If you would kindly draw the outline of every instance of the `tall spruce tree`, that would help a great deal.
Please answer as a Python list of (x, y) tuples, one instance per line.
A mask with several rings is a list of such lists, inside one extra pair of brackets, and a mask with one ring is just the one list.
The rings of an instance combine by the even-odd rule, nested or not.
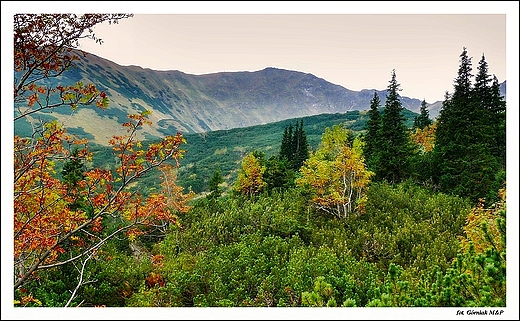
[(420, 115), (415, 117), (414, 122), (414, 128), (424, 129), (425, 127), (430, 125), (433, 123), (429, 116), (429, 112), (427, 108), (427, 104), (425, 100), (424, 99), (421, 103), (420, 111)]
[(215, 199), (219, 198), (222, 194), (223, 191), (220, 185), (224, 182), (221, 172), (220, 168), (217, 168), (214, 172), (209, 182), (209, 193), (207, 197), (210, 199)]
[(378, 153), (381, 147), (381, 139), (380, 135), (381, 125), (381, 114), (379, 110), (381, 108), (379, 96), (375, 90), (372, 100), (370, 102), (370, 109), (368, 113), (369, 119), (366, 124), (365, 128), (366, 132), (365, 137), (365, 144), (363, 150), (366, 163), (368, 168), (373, 171), (377, 171), (375, 167), (378, 162)]
[(86, 169), (82, 159), (79, 156), (79, 151), (77, 148), (72, 151), (70, 159), (65, 163), (61, 172), (62, 177), (65, 184), (67, 188), (67, 195), (72, 199), (71, 203), (67, 206), (72, 210), (77, 210), (80, 208), (85, 207), (84, 201), (84, 197), (80, 196), (80, 188), (78, 183), (85, 178), (84, 174)]
[(290, 124), (290, 126), (285, 127), (281, 143), (281, 145), (279, 153), (279, 157), (280, 159), (288, 161), (291, 157), (291, 153), (292, 153), (291, 149), (292, 139), (292, 124)]
[(434, 158), (437, 165), (437, 170), (436, 174), (433, 178), (434, 182), (438, 183), (442, 191), (450, 192), (457, 186), (461, 179), (462, 169), (462, 162), (463, 156), (467, 154), (466, 150), (468, 139), (467, 127), (469, 114), (468, 107), (471, 101), (471, 84), (472, 72), (471, 58), (467, 56), (466, 47), (460, 55), (458, 75), (454, 82), (454, 90), (453, 94), (446, 93), (442, 108), (437, 119), (437, 128), (435, 138)]
[(287, 127), (285, 128), (281, 144), (279, 155), (280, 160), (285, 160), (288, 164), (289, 168), (297, 172), (309, 156), (309, 150), (308, 143), (305, 131), (303, 129), (303, 120), (300, 121), (297, 121), (295, 127), (293, 127), (292, 123)]
[(493, 96), (491, 82), (484, 56), (479, 63), (478, 72), (475, 81), (475, 87), (472, 87), (472, 70), (471, 59), (467, 54), (466, 48), (463, 48), (457, 77), (454, 83), (454, 91), (452, 95), (447, 94), (437, 121), (436, 139), (434, 151), (434, 160), (437, 168), (435, 180), (439, 184), (441, 191), (469, 198), (476, 203), (479, 198), (484, 198), (495, 188), (496, 176), (500, 167), (498, 158), (493, 155), (494, 146), (493, 141), (495, 136), (493, 126), (493, 118), (491, 114)]
[(390, 183), (398, 183), (403, 181), (410, 175), (409, 170), (409, 165), (411, 154), (411, 145), (409, 141), (408, 129), (405, 125), (405, 118), (402, 113), (403, 109), (398, 92), (402, 89), (396, 79), (395, 68), (392, 72), (392, 77), (389, 83), (384, 112), (382, 117), (382, 121), (380, 134), (381, 140), (379, 158), (376, 168), (376, 179), (386, 181)]
[(307, 139), (305, 131), (303, 129), (303, 120), (299, 120), (301, 121), (296, 123), (296, 129), (293, 138), (295, 142), (294, 143), (295, 147), (293, 161), (293, 170), (298, 171), (305, 161), (305, 160), (309, 158), (309, 152)]
[(476, 137), (481, 141), (486, 143), (490, 149), (492, 154), (497, 160), (501, 166), (505, 168), (505, 147), (506, 143), (505, 139), (506, 109), (506, 102), (501, 95), (498, 80), (495, 75), (491, 76), (488, 71), (488, 65), (483, 54), (479, 63), (478, 72), (475, 78), (475, 82), (473, 99), (476, 109), (478, 107), (480, 124), (478, 124), (481, 130), (481, 137)]
[(492, 142), (494, 134), (493, 131), (493, 118), (491, 115), (491, 103), (492, 105), (491, 84), (492, 80), (490, 75), (488, 73), (488, 65), (483, 54), (482, 57), (477, 68), (478, 72), (475, 77), (475, 84), (473, 90), (473, 95), (472, 100), (474, 112), (475, 114), (473, 126), (475, 135), (474, 136), (473, 143), (480, 143), (486, 145), (487, 148), (491, 149)]
[(493, 124), (492, 131), (494, 135), (491, 136), (492, 141), (491, 145), (492, 149), (492, 155), (497, 158), (501, 166), (505, 171), (506, 165), (506, 102), (500, 91), (500, 85), (496, 76), (494, 74), (490, 92), (491, 98), (489, 107), (491, 118), (491, 124)]

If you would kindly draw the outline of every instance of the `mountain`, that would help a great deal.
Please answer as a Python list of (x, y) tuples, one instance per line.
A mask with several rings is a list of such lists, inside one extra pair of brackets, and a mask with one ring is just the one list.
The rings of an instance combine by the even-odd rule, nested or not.
[[(120, 124), (127, 121), (127, 114), (139, 112), (146, 109), (152, 111), (150, 118), (152, 126), (143, 129), (140, 138), (162, 137), (179, 131), (185, 133), (196, 133), (245, 127), (312, 115), (342, 113), (349, 111), (369, 109), (374, 90), (353, 91), (332, 83), (308, 73), (272, 68), (251, 72), (223, 72), (201, 75), (190, 75), (177, 70), (165, 71), (158, 71), (136, 66), (122, 66), (93, 54), (88, 54), (76, 63), (76, 67), (68, 70), (56, 80), (62, 84), (71, 84), (81, 81), (85, 83), (93, 83), (101, 90), (106, 92), (110, 100), (110, 106), (105, 110), (92, 107), (78, 108), (73, 116), (67, 108), (59, 108), (44, 116), (65, 121), (69, 132), (86, 137), (97, 143), (106, 144), (112, 136), (126, 133)], [(421, 100), (401, 96), (403, 107), (412, 111), (419, 112)], [(22, 131), (28, 128), (27, 124), (17, 123), (14, 131)], [(383, 106), (386, 99), (386, 90), (378, 91)]]

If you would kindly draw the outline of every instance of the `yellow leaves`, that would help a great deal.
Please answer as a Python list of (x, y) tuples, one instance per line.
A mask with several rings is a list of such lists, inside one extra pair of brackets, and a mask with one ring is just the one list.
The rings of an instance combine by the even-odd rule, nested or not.
[(435, 133), (437, 124), (436, 122), (431, 125), (424, 127), (423, 129), (415, 128), (415, 131), (410, 135), (411, 141), (417, 144), (422, 152), (431, 152), (435, 145)]
[(484, 253), (486, 249), (490, 247), (490, 240), (488, 240), (483, 232), (483, 227), (485, 226), (491, 238), (491, 242), (496, 246), (498, 251), (502, 250), (502, 243), (500, 240), (501, 234), (497, 223), (497, 219), (500, 218), (500, 212), (505, 210), (506, 206), (505, 200), (506, 190), (502, 189), (498, 195), (502, 198), (491, 208), (484, 208), (483, 202), (479, 202), (479, 204), (471, 210), (467, 217), (465, 226), (464, 227), (465, 237), (460, 237), (461, 245), (464, 250), (468, 251), (471, 243), (473, 243), (476, 253)]
[(14, 300), (14, 304), (17, 305), (26, 306), (30, 303), (35, 303), (40, 306), (42, 306), (42, 305), (41, 301), (35, 298), (31, 295), (28, 295), (21, 298), (21, 301), (17, 300)]
[(254, 153), (250, 153), (242, 160), (242, 167), (240, 172), (235, 186), (235, 190), (245, 195), (254, 196), (252, 195), (257, 195), (262, 192), (264, 188), (267, 184), (263, 180), (263, 175), (266, 169), (261, 163), (259, 159), (255, 157)]
[(365, 189), (369, 183), (371, 178), (374, 174), (366, 169), (362, 155), (360, 143), (355, 141), (352, 149), (348, 144), (347, 131), (339, 126), (335, 126), (332, 130), (327, 129), (322, 139), (322, 143), (316, 153), (310, 156), (300, 171), (302, 175), (296, 179), (296, 184), (300, 186), (305, 186), (310, 189), (313, 195), (312, 201), (321, 209), (340, 217), (347, 217), (350, 212), (362, 210), (356, 207), (364, 204), (357, 201), (363, 199)]

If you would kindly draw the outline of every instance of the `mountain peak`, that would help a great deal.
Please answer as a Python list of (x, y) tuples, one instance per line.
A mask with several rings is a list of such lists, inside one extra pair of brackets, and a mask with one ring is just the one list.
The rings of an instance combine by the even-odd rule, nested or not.
[[(194, 133), (250, 126), (321, 114), (343, 113), (355, 110), (369, 110), (374, 90), (353, 91), (329, 82), (310, 73), (283, 69), (271, 66), (255, 72), (223, 72), (199, 75), (191, 75), (178, 70), (158, 71), (137, 66), (121, 66), (103, 58), (90, 54), (78, 61), (77, 66), (63, 74), (59, 79), (64, 85), (81, 81), (94, 84), (107, 93), (111, 103), (106, 111), (93, 108), (79, 108), (77, 117), (89, 118), (88, 126), (81, 122), (67, 121), (72, 127), (77, 126), (74, 130), (96, 137), (97, 142), (106, 143), (111, 136), (99, 134), (101, 128), (113, 129), (116, 124), (127, 121), (126, 114), (150, 110), (153, 127), (142, 130), (144, 136), (162, 136), (177, 132)], [(413, 111), (419, 111), (421, 100), (403, 97), (403, 107)], [(66, 119), (69, 115), (54, 113), (53, 117)], [(381, 95), (381, 103), (385, 104), (386, 96)]]

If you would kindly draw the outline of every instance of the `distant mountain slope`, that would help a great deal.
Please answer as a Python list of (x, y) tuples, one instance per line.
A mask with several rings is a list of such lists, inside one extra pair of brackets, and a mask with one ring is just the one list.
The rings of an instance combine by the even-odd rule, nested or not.
[[(127, 120), (127, 114), (141, 111), (146, 109), (151, 111), (152, 126), (142, 129), (141, 138), (159, 137), (179, 131), (186, 133), (195, 133), (244, 127), (275, 122), (287, 119), (329, 113), (343, 113), (349, 111), (369, 109), (374, 90), (353, 91), (326, 81), (311, 74), (274, 68), (268, 68), (253, 72), (224, 72), (202, 75), (192, 75), (177, 71), (157, 71), (134, 66), (123, 66), (89, 53), (77, 63), (77, 67), (67, 71), (57, 81), (63, 84), (70, 84), (80, 81), (97, 84), (98, 88), (106, 92), (111, 102), (107, 110), (93, 108), (79, 108), (72, 117), (68, 108), (56, 110), (45, 116), (65, 121), (70, 132), (90, 138), (95, 143), (106, 144), (114, 134), (123, 134), (124, 130), (119, 124)], [(402, 96), (403, 107), (415, 112), (419, 111), (421, 100)], [(14, 125), (18, 133), (29, 127), (20, 122)], [(386, 99), (386, 90), (378, 92), (383, 106)], [(431, 112), (432, 118), (437, 115)]]

